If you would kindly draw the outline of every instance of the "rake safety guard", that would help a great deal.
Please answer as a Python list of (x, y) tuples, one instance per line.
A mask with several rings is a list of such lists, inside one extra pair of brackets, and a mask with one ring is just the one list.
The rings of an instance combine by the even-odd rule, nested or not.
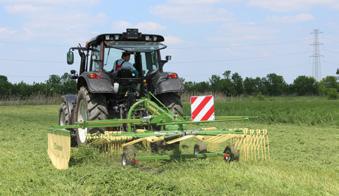
[(54, 167), (60, 170), (68, 169), (68, 165), (71, 155), (71, 136), (69, 131), (68, 130), (58, 129), (53, 129), (48, 131), (48, 148), (47, 152), (52, 163)]

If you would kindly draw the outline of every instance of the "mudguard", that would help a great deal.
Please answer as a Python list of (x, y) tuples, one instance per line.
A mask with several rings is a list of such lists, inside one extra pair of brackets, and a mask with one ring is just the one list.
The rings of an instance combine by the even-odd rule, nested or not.
[(161, 72), (163, 73), (159, 73), (154, 77), (153, 84), (154, 82), (155, 91), (154, 93), (155, 95), (165, 93), (171, 92), (178, 93), (183, 93), (184, 91), (184, 87), (183, 83), (179, 78), (173, 79), (167, 77), (169, 73), (165, 72)]
[(90, 93), (113, 93), (113, 87), (110, 76), (109, 75), (103, 72), (92, 72), (98, 74), (98, 78), (92, 79), (88, 77), (89, 72), (85, 72), (81, 74), (78, 79), (78, 87), (86, 85)]

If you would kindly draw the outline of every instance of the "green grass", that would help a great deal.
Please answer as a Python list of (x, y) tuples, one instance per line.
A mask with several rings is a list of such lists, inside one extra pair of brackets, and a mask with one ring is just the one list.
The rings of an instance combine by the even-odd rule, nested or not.
[[(256, 98), (244, 98), (222, 99), (218, 99), (215, 104), (217, 115), (238, 115), (257, 116), (258, 118), (252, 120), (263, 123), (288, 123), (302, 125), (334, 125), (339, 126), (339, 100), (328, 100), (324, 97), (267, 97), (263, 100), (259, 100)], [(184, 104), (186, 115), (189, 115), (190, 107), (188, 104)]]
[[(308, 104), (306, 98), (293, 100), (302, 106), (290, 109), (294, 105), (292, 100), (286, 100), (282, 99), (273, 101), (267, 100), (261, 102), (253, 100), (232, 101), (217, 108), (219, 114), (243, 115), (245, 109), (251, 115), (265, 113), (271, 105), (272, 112), (276, 108), (283, 113), (288, 110), (296, 111), (289, 116), (299, 115), (303, 122), (285, 121), (277, 120), (264, 122), (265, 118), (251, 122), (232, 122), (220, 124), (224, 127), (230, 127), (268, 128), (270, 135), (272, 161), (260, 162), (242, 162), (227, 164), (218, 158), (203, 160), (193, 160), (178, 162), (148, 162), (136, 167), (121, 168), (117, 160), (112, 160), (90, 148), (84, 148), (77, 151), (75, 158), (76, 162), (67, 171), (58, 171), (51, 165), (46, 152), (47, 146), (47, 127), (57, 123), (57, 106), (0, 106), (0, 195), (45, 195), (49, 194), (58, 195), (72, 194), (85, 195), (101, 195), (105, 194), (118, 195), (262, 195), (339, 195), (339, 128), (336, 123), (338, 119), (334, 119), (310, 126), (310, 119), (303, 117), (313, 110), (326, 112), (337, 117), (338, 113), (338, 102), (315, 99), (310, 99)], [(282, 117), (276, 117), (271, 114), (276, 120)], [(260, 112), (252, 110), (259, 108)], [(257, 106), (250, 106), (253, 102)]]

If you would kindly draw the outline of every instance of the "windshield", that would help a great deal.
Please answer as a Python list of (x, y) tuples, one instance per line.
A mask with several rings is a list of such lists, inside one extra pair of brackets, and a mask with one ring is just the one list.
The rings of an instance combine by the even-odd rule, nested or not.
[(133, 52), (132, 51), (134, 50), (126, 50), (126, 48), (114, 48), (110, 46), (106, 46), (104, 52), (104, 61), (103, 70), (107, 72), (113, 72), (117, 69), (115, 67), (120, 59), (122, 59), (122, 53), (126, 51), (130, 51), (130, 58), (129, 63), (132, 64), (137, 71), (139, 76), (144, 76), (149, 72), (155, 70), (159, 68), (159, 60), (160, 62), (159, 50), (149, 50), (151, 49), (143, 50), (137, 50)]

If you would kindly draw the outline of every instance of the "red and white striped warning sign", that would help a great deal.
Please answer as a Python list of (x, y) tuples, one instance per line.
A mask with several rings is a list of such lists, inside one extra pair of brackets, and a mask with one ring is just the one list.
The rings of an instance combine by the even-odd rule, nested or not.
[(211, 121), (215, 119), (214, 99), (214, 97), (210, 95), (208, 96), (193, 96), (190, 98), (191, 108), (191, 117), (193, 121)]

